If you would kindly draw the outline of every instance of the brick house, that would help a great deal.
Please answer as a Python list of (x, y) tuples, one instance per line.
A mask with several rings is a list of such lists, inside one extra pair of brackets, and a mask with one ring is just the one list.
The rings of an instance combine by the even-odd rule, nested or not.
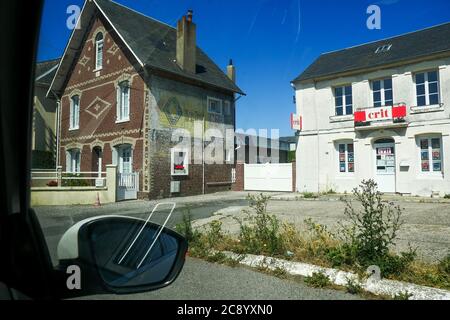
[[(177, 29), (108, 0), (85, 1), (80, 17), (79, 28), (73, 31), (49, 91), (55, 93), (59, 99), (59, 163), (66, 172), (88, 172), (105, 171), (106, 164), (117, 164), (120, 182), (134, 181), (135, 187), (125, 186), (125, 191), (118, 190), (118, 200), (132, 198), (150, 198), (198, 194), (231, 188), (231, 173), (234, 163), (232, 159), (225, 163), (209, 164), (194, 162), (194, 151), (174, 149), (175, 143), (171, 141), (174, 130), (182, 128), (194, 135), (196, 121), (202, 123), (202, 142), (205, 130), (212, 128), (222, 131), (235, 128), (235, 94), (244, 94), (234, 83), (235, 73), (234, 66), (230, 63), (225, 74), (196, 44), (196, 26), (192, 20), (192, 12), (178, 21)], [(183, 163), (173, 163), (181, 157)]]

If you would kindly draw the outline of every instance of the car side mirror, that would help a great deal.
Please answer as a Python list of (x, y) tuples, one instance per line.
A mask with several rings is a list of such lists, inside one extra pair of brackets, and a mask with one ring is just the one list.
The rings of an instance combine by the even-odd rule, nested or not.
[[(67, 279), (71, 275), (64, 272), (71, 266), (80, 272), (80, 288), (62, 288), (66, 295), (73, 296), (90, 294), (113, 293), (119, 294), (145, 292), (165, 287), (174, 281), (183, 267), (188, 246), (186, 239), (174, 231), (144, 220), (125, 216), (100, 216), (78, 222), (65, 233), (59, 242), (57, 250), (61, 280)], [(60, 281), (59, 286), (68, 286), (66, 282)]]

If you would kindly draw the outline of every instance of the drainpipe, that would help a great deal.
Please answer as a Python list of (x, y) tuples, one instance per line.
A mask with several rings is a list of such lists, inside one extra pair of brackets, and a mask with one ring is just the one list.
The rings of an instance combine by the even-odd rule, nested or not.
[(56, 93), (52, 90), (51, 91), (52, 93), (56, 99), (57, 106), (56, 119), (56, 146), (56, 167), (57, 169), (60, 165), (60, 146), (61, 126), (60, 122), (61, 118), (61, 100)]

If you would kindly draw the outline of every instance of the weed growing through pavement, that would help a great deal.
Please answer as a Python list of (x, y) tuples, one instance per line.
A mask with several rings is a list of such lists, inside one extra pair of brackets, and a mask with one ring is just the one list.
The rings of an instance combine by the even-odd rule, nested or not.
[(394, 300), (409, 300), (413, 295), (408, 292), (409, 291), (406, 291), (398, 293), (391, 298)]
[[(270, 198), (261, 194), (248, 197), (250, 208), (245, 218), (238, 221), (240, 227), (238, 236), (231, 236), (222, 230), (222, 223), (218, 221), (212, 222), (204, 232), (192, 229), (189, 212), (177, 229), (188, 238), (190, 255), (221, 263), (229, 263), (224, 256), (215, 254), (219, 251), (229, 251), (240, 254), (253, 254), (309, 263), (325, 267), (333, 267), (363, 275), (369, 265), (379, 265), (382, 277), (397, 280), (410, 282), (428, 286), (450, 289), (450, 255), (437, 264), (430, 264), (417, 260), (414, 248), (399, 254), (391, 252), (402, 224), (402, 210), (391, 203), (382, 201), (375, 183), (371, 180), (361, 182), (361, 186), (352, 192), (360, 208), (343, 196), (342, 200), (346, 203), (345, 215), (348, 223), (339, 225), (336, 231), (332, 232), (325, 226), (317, 223), (310, 219), (305, 220), (302, 228), (298, 229), (292, 224), (283, 223), (276, 217), (267, 212), (267, 206)], [(350, 284), (352, 290), (359, 290)]]
[(351, 294), (360, 294), (364, 292), (364, 290), (360, 284), (359, 283), (359, 282), (354, 279), (347, 279), (347, 282), (345, 286), (346, 287), (346, 291)]
[(325, 274), (322, 272), (313, 272), (311, 276), (307, 276), (304, 280), (307, 285), (316, 288), (325, 288), (331, 286), (331, 282), (329, 277)]

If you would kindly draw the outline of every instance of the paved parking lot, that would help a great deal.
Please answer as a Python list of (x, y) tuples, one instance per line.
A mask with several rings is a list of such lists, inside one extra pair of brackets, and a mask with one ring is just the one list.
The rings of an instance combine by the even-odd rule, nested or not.
[[(410, 243), (412, 247), (417, 247), (418, 256), (427, 261), (436, 261), (450, 253), (450, 203), (447, 202), (443, 203), (435, 202), (427, 203), (405, 200), (400, 197), (391, 200), (403, 209), (403, 216), (404, 223), (399, 233), (395, 251), (402, 251), (407, 250)], [(336, 230), (339, 221), (345, 221), (344, 210), (345, 204), (336, 197), (323, 200), (318, 199), (314, 200), (309, 200), (305, 199), (297, 200), (291, 197), (289, 201), (284, 198), (269, 201), (268, 212), (275, 214), (283, 221), (293, 223), (297, 226), (302, 226), (304, 220), (310, 218), (316, 222), (328, 226), (330, 230)], [(220, 214), (203, 221), (209, 221), (212, 219), (222, 219), (225, 228), (233, 233), (237, 232), (239, 227), (236, 221), (231, 217), (243, 216), (242, 211), (246, 207), (240, 206), (236, 206), (219, 210)]]
[[(413, 247), (417, 247), (419, 256), (428, 261), (436, 261), (450, 253), (450, 202), (427, 199), (392, 197), (388, 200), (397, 203), (404, 209), (403, 218), (405, 222), (399, 233), (399, 239), (395, 249), (399, 251), (406, 250), (409, 242)], [(152, 208), (158, 201), (130, 201), (105, 205), (99, 208), (91, 206), (49, 206), (36, 208), (39, 219), (44, 229), (44, 233), (49, 241), (50, 250), (53, 256), (60, 237), (68, 228), (76, 222), (91, 216), (110, 214), (130, 215), (142, 218), (146, 218)], [(168, 199), (160, 201), (176, 201), (177, 208), (168, 224), (171, 228), (181, 221), (183, 212), (189, 208), (193, 219), (199, 224), (205, 223), (218, 218), (223, 219), (224, 227), (232, 232), (238, 232), (238, 225), (233, 217), (242, 215), (242, 210), (247, 208), (248, 203), (245, 199), (247, 192), (223, 192), (214, 194)], [(344, 205), (336, 195), (313, 200), (305, 199), (299, 199), (299, 194), (291, 193), (266, 193), (273, 197), (268, 206), (268, 210), (278, 216), (284, 221), (301, 225), (305, 219), (311, 218), (316, 222), (327, 225), (333, 231), (339, 221), (345, 221)], [(155, 216), (155, 222), (163, 221), (164, 214)], [(224, 215), (217, 215), (218, 211)]]

